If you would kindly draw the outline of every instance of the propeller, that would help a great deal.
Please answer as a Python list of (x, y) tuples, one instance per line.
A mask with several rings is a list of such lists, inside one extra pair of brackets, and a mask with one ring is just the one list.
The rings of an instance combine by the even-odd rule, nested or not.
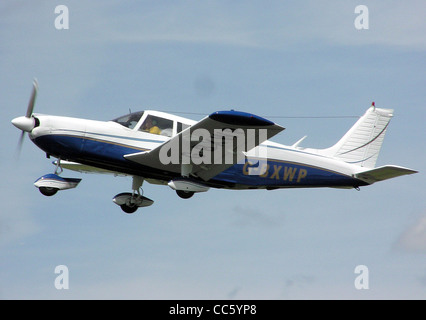
[(32, 91), (30, 99), (28, 104), (27, 111), (25, 116), (18, 117), (12, 120), (12, 124), (16, 127), (22, 131), (18, 144), (17, 150), (17, 154), (19, 155), (23, 144), (25, 132), (31, 132), (35, 125), (35, 120), (32, 116), (38, 89), (38, 84), (36, 79), (34, 78)]

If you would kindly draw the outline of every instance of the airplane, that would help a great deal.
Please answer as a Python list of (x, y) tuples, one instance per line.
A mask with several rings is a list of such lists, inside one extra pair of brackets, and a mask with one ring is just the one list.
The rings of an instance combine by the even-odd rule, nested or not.
[(25, 116), (14, 118), (11, 123), (22, 131), (18, 145), (21, 149), (25, 132), (35, 145), (45, 152), (47, 158), (54, 158), (55, 171), (36, 180), (34, 184), (44, 196), (51, 196), (62, 190), (75, 188), (81, 182), (80, 178), (65, 178), (60, 176), (64, 169), (85, 173), (98, 173), (132, 177), (132, 192), (122, 192), (112, 199), (125, 213), (133, 213), (139, 208), (152, 205), (153, 201), (143, 195), (142, 182), (168, 186), (176, 191), (177, 195), (184, 199), (189, 199), (196, 193), (205, 192), (212, 188), (220, 188), (232, 190), (302, 188), (325, 187), (355, 189), (395, 177), (418, 173), (414, 170), (396, 165), (375, 166), (389, 123), (393, 115), (393, 110), (378, 108), (373, 103), (342, 138), (331, 147), (323, 149), (306, 148), (299, 146), (306, 136), (289, 146), (270, 141), (272, 137), (284, 130), (282, 126), (260, 116), (245, 112), (232, 110), (214, 112), (198, 121), (155, 110), (134, 111), (110, 121), (100, 121), (33, 113), (39, 83), (34, 79), (32, 91)]

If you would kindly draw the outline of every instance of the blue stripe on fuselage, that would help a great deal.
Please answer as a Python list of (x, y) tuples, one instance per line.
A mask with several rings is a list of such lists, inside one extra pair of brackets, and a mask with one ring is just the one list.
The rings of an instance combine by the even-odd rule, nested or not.
[[(147, 150), (113, 142), (79, 136), (65, 135), (43, 135), (32, 140), (40, 148), (48, 154), (64, 160), (68, 160), (109, 170), (134, 175), (142, 175), (142, 172), (147, 170), (147, 168), (136, 163), (124, 159), (123, 155)], [(146, 177), (152, 177), (159, 178), (157, 170), (150, 170), (151, 176)]]
[(81, 158), (82, 156), (86, 156), (98, 158), (102, 158), (107, 161), (115, 161), (119, 160), (125, 162), (123, 155), (135, 152), (145, 151), (148, 149), (138, 148), (123, 144), (91, 138), (71, 135), (44, 135), (34, 139), (33, 142), (44, 151), (56, 157), (67, 158)]
[(304, 164), (273, 159), (269, 159), (258, 164), (256, 160), (246, 160), (244, 164), (238, 164), (227, 170), (233, 170), (236, 183), (244, 185), (277, 187), (311, 187), (334, 186), (340, 187), (345, 186), (360, 186), (360, 181), (349, 176), (338, 172)]
[[(216, 183), (222, 182), (226, 185), (232, 184), (259, 187), (265, 186), (273, 188), (288, 187), (310, 187), (333, 186), (357, 186), (362, 185), (361, 181), (337, 172), (303, 164), (273, 159), (261, 162), (260, 166), (252, 159), (243, 163), (234, 165), (211, 179)], [(98, 139), (66, 135), (43, 135), (32, 140), (35, 144), (47, 153), (59, 158), (92, 165), (125, 173), (132, 174), (136, 172), (140, 175), (148, 177), (155, 172), (157, 179), (160, 172), (125, 159), (124, 155), (147, 150), (126, 145)], [(176, 173), (162, 173), (164, 180), (170, 180)]]

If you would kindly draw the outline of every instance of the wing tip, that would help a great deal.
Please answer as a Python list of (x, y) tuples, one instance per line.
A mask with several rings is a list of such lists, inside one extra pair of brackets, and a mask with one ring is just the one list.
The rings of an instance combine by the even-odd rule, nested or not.
[(256, 115), (250, 113), (232, 110), (227, 111), (218, 111), (213, 113), (209, 115), (209, 118), (216, 121), (228, 124), (238, 125), (245, 126), (270, 126), (276, 124), (271, 121)]

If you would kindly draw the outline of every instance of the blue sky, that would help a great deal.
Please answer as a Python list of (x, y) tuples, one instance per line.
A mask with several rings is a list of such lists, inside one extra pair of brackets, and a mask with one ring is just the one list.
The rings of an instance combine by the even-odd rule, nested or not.
[[(354, 25), (356, 1), (285, 1), (234, 1), (51, 1), (3, 1), (0, 5), (0, 103), (2, 146), (0, 232), (0, 298), (5, 299), (314, 299), (426, 299), (426, 258), (425, 153), (424, 149), (426, 30), (424, 1), (363, 1), (369, 10), (369, 30), (357, 30)], [(269, 117), (287, 129), (272, 140), (289, 145), (308, 134), (302, 146), (319, 148), (331, 146), (346, 132), (356, 119), (294, 119), (287, 116), (361, 116), (374, 100), (378, 107), (395, 109), (395, 116), (390, 125), (377, 165), (395, 164), (417, 169), (420, 173), (391, 180), (356, 190), (319, 189), (262, 191), (235, 191), (213, 190), (183, 201), (168, 187), (144, 184), (145, 195), (154, 200), (154, 205), (127, 216), (111, 200), (115, 194), (131, 190), (131, 178), (64, 172), (64, 176), (84, 178), (77, 189), (62, 192), (51, 198), (43, 197), (32, 184), (37, 178), (54, 170), (50, 160), (26, 138), (19, 161), (14, 156), (20, 133), (11, 125), (10, 119), (25, 114), (34, 76), (38, 79), (40, 89), (34, 112), (103, 120), (108, 120), (129, 112), (149, 108), (173, 112), (189, 112), (188, 117), (197, 120), (214, 111), (232, 108)], [(56, 30), (54, 9), (60, 3), (69, 8), (69, 30)], [(54, 286), (56, 265), (66, 265), (69, 270), (69, 290), (57, 290)], [(354, 285), (356, 265), (366, 265), (369, 270), (369, 290), (357, 290)]]

